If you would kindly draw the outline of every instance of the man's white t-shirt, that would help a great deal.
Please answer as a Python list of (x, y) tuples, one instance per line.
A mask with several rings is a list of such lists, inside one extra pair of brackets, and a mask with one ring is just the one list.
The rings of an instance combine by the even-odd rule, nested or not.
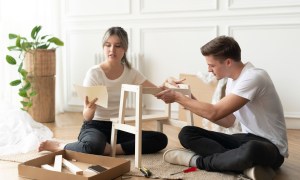
[(288, 146), (287, 139), (286, 128), (283, 110), (282, 105), (273, 83), (267, 72), (262, 69), (256, 68), (252, 64), (248, 62), (243, 69), (240, 75), (237, 80), (228, 79), (226, 90), (226, 94), (231, 93), (247, 99), (250, 101), (240, 109), (234, 113), (237, 120), (241, 122), (242, 131), (246, 133), (251, 133), (267, 139), (277, 146), (280, 152), (284, 157), (288, 157)]
[(107, 120), (107, 122), (110, 118), (117, 117), (118, 117), (121, 88), (122, 83), (123, 84), (130, 84), (139, 85), (143, 83), (146, 79), (145, 76), (133, 68), (129, 69), (125, 66), (124, 65), (124, 70), (122, 74), (119, 78), (112, 80), (108, 79), (102, 69), (99, 65), (96, 65), (91, 68), (90, 68), (86, 74), (83, 84), (85, 86), (89, 86), (104, 85), (107, 87), (108, 95), (108, 108), (104, 108), (100, 106), (97, 105), (97, 108), (93, 119), (96, 120)]

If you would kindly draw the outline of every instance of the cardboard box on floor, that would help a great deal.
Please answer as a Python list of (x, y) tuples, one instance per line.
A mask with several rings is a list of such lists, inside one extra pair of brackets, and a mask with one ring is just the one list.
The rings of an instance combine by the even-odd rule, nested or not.
[[(38, 158), (27, 161), (18, 165), (18, 172), (19, 176), (32, 179), (54, 180), (85, 180), (108, 179), (113, 179), (117, 178), (130, 171), (130, 161), (122, 158), (117, 158), (105, 156), (87, 154), (66, 150), (55, 152)], [(62, 155), (66, 159), (83, 170), (83, 175), (77, 175), (73, 174), (65, 168), (63, 168), (62, 172), (50, 171), (51, 170), (42, 169), (40, 165), (48, 164), (53, 166), (55, 157), (57, 155)], [(107, 170), (97, 174), (97, 173), (89, 171), (85, 171), (90, 165), (100, 165), (108, 169)]]
[[(189, 85), (192, 93), (196, 98), (197, 100), (210, 103), (212, 101), (212, 97), (216, 88), (218, 82), (216, 81), (209, 83), (208, 84), (203, 82), (202, 80), (195, 75), (189, 74), (180, 74), (180, 79), (185, 78), (187, 79), (184, 82), (184, 83)], [(193, 115), (195, 127), (196, 126), (202, 127), (202, 120), (203, 118), (194, 114)], [(186, 122), (186, 114), (184, 108), (181, 106), (179, 106), (179, 114), (178, 116), (180, 120), (185, 120)], [(225, 92), (225, 88), (222, 93), (222, 97), (223, 97)]]

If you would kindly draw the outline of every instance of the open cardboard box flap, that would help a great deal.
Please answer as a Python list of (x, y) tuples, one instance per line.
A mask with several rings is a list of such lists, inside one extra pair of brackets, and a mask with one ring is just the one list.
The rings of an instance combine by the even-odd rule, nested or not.
[[(124, 158), (119, 158), (104, 156), (97, 155), (87, 154), (67, 150), (63, 150), (56, 152), (37, 158), (27, 161), (18, 165), (18, 175), (27, 178), (35, 179), (56, 180), (67, 180), (65, 179), (74, 180), (84, 180), (107, 179), (114, 179), (121, 176), (126, 173), (130, 171), (130, 160), (122, 159)], [(56, 155), (62, 155), (63, 157), (82, 169), (84, 171), (83, 175), (78, 175), (72, 174), (65, 170), (61, 172), (52, 171), (41, 168), (41, 165), (46, 164), (53, 165), (54, 161)], [(85, 171), (90, 165), (100, 165), (108, 169), (107, 170), (98, 174)]]

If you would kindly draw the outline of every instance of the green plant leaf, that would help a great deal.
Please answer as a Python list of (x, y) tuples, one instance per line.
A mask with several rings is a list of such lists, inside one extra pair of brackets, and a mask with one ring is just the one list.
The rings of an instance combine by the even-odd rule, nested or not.
[(42, 40), (43, 40), (50, 35), (44, 35), (46, 36), (42, 36), (41, 39)]
[(54, 37), (53, 37), (49, 39), (48, 38), (48, 42), (56, 44), (58, 46), (63, 46), (64, 44), (65, 43), (58, 38)]
[(22, 81), (18, 79), (18, 80), (11, 81), (10, 84), (12, 86), (16, 86), (20, 84), (21, 82)]
[(18, 35), (10, 33), (9, 35), (9, 39), (14, 39), (18, 37)]
[[(28, 109), (28, 108), (32, 107), (32, 101), (20, 101), (23, 107), (22, 109), (21, 107), (22, 110), (27, 111)], [(24, 108), (27, 107), (27, 110)]]
[(21, 37), (19, 35), (16, 40), (16, 46), (20, 48), (21, 48)]
[(27, 106), (28, 108), (32, 107), (32, 101), (29, 101)]
[(32, 91), (29, 95), (30, 97), (38, 95), (37, 94), (37, 92), (36, 91)]
[(22, 75), (24, 81), (26, 78), (28, 73), (25, 69), (21, 69), (20, 72), (21, 76)]
[(23, 90), (20, 90), (19, 92), (19, 96), (24, 97), (29, 97), (27, 95), (27, 91)]
[(18, 68), (18, 72), (21, 73), (23, 66), (23, 62), (21, 62)]
[(23, 90), (28, 91), (30, 89), (31, 85), (30, 81), (29, 83), (28, 81), (23, 88)]
[(36, 39), (37, 36), (42, 27), (40, 26), (36, 26), (32, 29), (31, 34), (32, 39)]
[(9, 55), (6, 55), (6, 60), (9, 64), (14, 65), (16, 64), (16, 62), (15, 58)]
[(29, 103), (29, 102), (24, 101), (20, 101), (23, 106), (23, 107), (27, 107)]
[(20, 36), (20, 39), (24, 41), (27, 41), (27, 38), (23, 37)]
[(36, 48), (38, 49), (48, 49), (48, 48), (50, 44), (49, 43), (47, 44), (41, 45)]
[(32, 42), (24, 42), (21, 44), (21, 48), (24, 50), (32, 48), (33, 44)]
[(20, 51), (21, 49), (16, 46), (10, 46), (6, 48), (10, 51)]

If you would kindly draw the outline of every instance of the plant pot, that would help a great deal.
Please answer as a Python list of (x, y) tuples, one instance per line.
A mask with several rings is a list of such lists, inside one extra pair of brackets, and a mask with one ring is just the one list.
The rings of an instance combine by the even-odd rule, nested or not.
[(54, 122), (55, 120), (55, 77), (53, 76), (43, 76), (45, 77), (39, 76), (31, 76), (33, 77), (29, 77), (29, 81), (31, 82), (33, 87), (37, 93), (37, 95), (33, 97), (32, 106), (29, 110), (28, 112), (36, 122), (47, 123)]
[(28, 76), (55, 76), (56, 72), (56, 60), (55, 49), (49, 49), (51, 50), (43, 49), (39, 49), (35, 50), (32, 50), (26, 53), (24, 62), (25, 68), (28, 72)]
[(37, 95), (33, 97), (32, 107), (28, 111), (32, 118), (38, 122), (47, 123), (55, 121), (55, 84), (56, 64), (56, 60), (55, 49), (47, 50), (41, 49), (33, 50), (26, 53), (24, 63), (24, 67), (27, 72), (28, 70), (28, 78), (31, 83), (33, 88), (37, 93)]

